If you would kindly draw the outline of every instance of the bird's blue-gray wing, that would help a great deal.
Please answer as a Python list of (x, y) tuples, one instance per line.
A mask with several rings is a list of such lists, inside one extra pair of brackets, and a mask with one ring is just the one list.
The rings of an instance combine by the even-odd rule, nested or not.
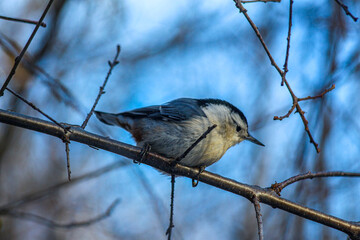
[(149, 118), (157, 120), (168, 121), (183, 121), (195, 116), (201, 116), (205, 117), (206, 116), (199, 106), (196, 99), (186, 98), (181, 98), (169, 102), (165, 104), (161, 105), (157, 105), (141, 108), (126, 112), (124, 112), (119, 114), (125, 117), (140, 118)]

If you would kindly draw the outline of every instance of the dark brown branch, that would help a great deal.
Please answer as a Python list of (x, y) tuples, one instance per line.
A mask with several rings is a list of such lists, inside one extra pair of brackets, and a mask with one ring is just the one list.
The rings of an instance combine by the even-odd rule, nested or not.
[(201, 141), (215, 128), (218, 126), (215, 124), (210, 127), (208, 127), (208, 129), (193, 143), (181, 156), (177, 158), (175, 162), (179, 162), (186, 157), (189, 152)]
[(81, 126), (82, 129), (85, 129), (86, 126), (95, 109), (96, 106), (101, 96), (105, 93), (104, 90), (105, 87), (109, 78), (114, 67), (119, 63), (118, 58), (121, 51), (121, 49), (120, 45), (117, 45), (117, 49), (116, 54), (112, 62), (108, 61), (109, 67), (110, 67), (108, 71), (107, 75), (104, 81), (102, 86), (100, 87), (99, 92), (95, 101), (90, 111)]
[(339, 0), (335, 0), (338, 5), (340, 5), (340, 8), (341, 6), (346, 14), (347, 15), (348, 15), (352, 18), (354, 22), (357, 22), (358, 18), (356, 17), (349, 11), (347, 6)]
[(306, 113), (301, 109), (301, 107), (297, 100), (297, 98), (290, 85), (284, 76), (284, 73), (279, 67), (274, 60), (267, 47), (258, 29), (247, 13), (247, 11), (243, 6), (240, 0), (232, 0), (234, 1), (236, 6), (239, 10), (245, 17), (253, 29), (254, 31), (261, 43), (270, 60), (271, 64), (273, 65), (280, 75), (291, 96), (293, 101), (293, 105), (295, 105), (296, 109), (300, 116), (302, 120), (306, 133), (307, 133), (311, 143), (313, 144), (317, 152), (317, 153), (321, 152), (311, 133), (308, 126), (308, 122), (304, 114)]
[(89, 226), (90, 225), (98, 222), (110, 216), (117, 205), (119, 204), (120, 200), (116, 199), (108, 208), (105, 212), (96, 217), (83, 221), (67, 223), (58, 223), (52, 220), (45, 218), (41, 216), (30, 213), (19, 211), (14, 210), (0, 211), (0, 215), (13, 217), (14, 218), (18, 218), (18, 219), (31, 221), (46, 226), (50, 228), (64, 228), (69, 229), (73, 228)]
[(290, 0), (289, 9), (289, 19), (288, 30), (287, 43), (286, 52), (285, 61), (283, 67), (283, 72), (281, 86), (285, 85), (284, 84), (285, 78), (286, 80), (286, 75), (288, 71), (288, 61), (289, 57), (290, 43), (291, 34), (292, 22), (292, 12), (293, 0)]
[(173, 220), (174, 210), (174, 201), (175, 183), (175, 176), (173, 173), (171, 176), (171, 192), (170, 213), (169, 224), (168, 228), (166, 232), (166, 235), (168, 235), (168, 240), (171, 240), (172, 233), (172, 229), (174, 228)]
[(310, 96), (303, 98), (298, 98), (298, 102), (312, 99), (323, 98), (324, 95), (329, 92), (333, 90), (334, 88), (335, 90), (335, 84), (331, 84), (333, 85), (328, 89), (325, 89), (321, 94), (314, 96)]
[(360, 177), (360, 173), (344, 172), (340, 171), (326, 172), (321, 172), (313, 173), (309, 172), (302, 174), (297, 175), (286, 180), (280, 183), (275, 182), (275, 183), (271, 185), (271, 189), (276, 192), (279, 196), (282, 190), (289, 185), (294, 183), (305, 179), (309, 179), (327, 177)]
[(263, 232), (263, 224), (261, 210), (260, 204), (258, 199), (256, 198), (258, 197), (254, 197), (253, 202), (254, 207), (256, 215), (257, 222), (258, 228), (258, 232), (259, 240), (263, 240), (264, 239)]
[[(9, 17), (3, 16), (0, 15), (0, 19), (4, 19), (5, 20), (19, 22), (31, 24), (36, 24), (39, 22), (35, 21), (26, 19), (16, 18)], [(41, 21), (40, 26), (45, 28), (46, 26), (46, 24), (42, 22)]]
[[(154, 153), (149, 152), (144, 159), (142, 163), (149, 165), (155, 168), (168, 173), (187, 177), (191, 179), (197, 178), (202, 182), (247, 198), (249, 201), (253, 201), (253, 197), (257, 197), (260, 202), (310, 220), (314, 221), (343, 232), (347, 234), (354, 239), (360, 239), (360, 225), (354, 222), (347, 221), (321, 212), (287, 200), (276, 195), (273, 190), (251, 185), (244, 184), (228, 178), (218, 175), (204, 170), (200, 175), (198, 169), (185, 166), (178, 164), (172, 167), (173, 160)], [(78, 127), (72, 127), (69, 136), (69, 140), (89, 145), (118, 154), (134, 160), (138, 159), (141, 149), (127, 144), (87, 132)], [(64, 134), (63, 129), (53, 123), (39, 119), (7, 111), (0, 110), (0, 122), (24, 128), (33, 130), (57, 137), (62, 138)]]
[(15, 73), (18, 66), (21, 60), (30, 44), (32, 40), (36, 34), (48, 11), (54, 0), (49, 0), (48, 4), (45, 9), (35, 27), (32, 33), (24, 47), (21, 52), (20, 55), (15, 58), (15, 61), (13, 66), (6, 80), (0, 90), (0, 97), (3, 96), (4, 92)]

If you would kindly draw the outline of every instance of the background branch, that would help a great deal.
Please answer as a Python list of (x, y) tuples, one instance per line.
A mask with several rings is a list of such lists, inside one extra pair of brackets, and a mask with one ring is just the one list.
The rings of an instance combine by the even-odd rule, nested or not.
[[(8, 17), (4, 16), (0, 16), (0, 19), (11, 21), (26, 23), (31, 24), (35, 24), (35, 25), (39, 22), (35, 21), (26, 19), (16, 18)], [(40, 24), (41, 27), (46, 27), (46, 24), (42, 22)]]
[(19, 56), (16, 57), (15, 60), (14, 64), (7, 78), (2, 86), (0, 90), (0, 97), (4, 95), (3, 94), (6, 88), (14, 75), (19, 64), (21, 60), (29, 46), (31, 42), (35, 36), (48, 11), (54, 0), (49, 0), (49, 1), (39, 20), (36, 25), (32, 33), (24, 47), (19, 55)]
[(108, 208), (105, 212), (96, 217), (87, 220), (75, 222), (65, 223), (58, 223), (54, 221), (35, 214), (19, 211), (11, 209), (12, 210), (4, 210), (0, 211), (0, 215), (5, 216), (7, 216), (24, 220), (32, 221), (50, 228), (64, 228), (68, 229), (80, 227), (85, 227), (91, 225), (100, 221), (103, 220), (111, 215), (117, 205), (119, 204), (120, 200), (116, 199)]

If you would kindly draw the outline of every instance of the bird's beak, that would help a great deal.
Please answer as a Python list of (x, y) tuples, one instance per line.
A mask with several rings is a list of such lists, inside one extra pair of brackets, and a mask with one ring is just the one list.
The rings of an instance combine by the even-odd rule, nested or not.
[(245, 139), (246, 140), (250, 141), (256, 144), (261, 146), (265, 146), (265, 145), (253, 137), (249, 134), (248, 135)]

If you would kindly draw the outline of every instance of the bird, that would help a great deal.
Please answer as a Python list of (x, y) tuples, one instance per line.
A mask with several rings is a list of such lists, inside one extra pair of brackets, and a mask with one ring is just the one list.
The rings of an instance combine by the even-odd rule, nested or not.
[(227, 150), (231, 147), (245, 140), (247, 140), (261, 146), (266, 146), (249, 134), (247, 120), (244, 114), (236, 107), (227, 101), (209, 98), (207, 99), (179, 98), (160, 105), (154, 105), (119, 113), (108, 113), (99, 111), (95, 111), (96, 117), (105, 124), (119, 126), (129, 132), (130, 132), (138, 147), (144, 148), (148, 145), (153, 152), (160, 154), (171, 159), (177, 159), (186, 151), (212, 126), (215, 126), (211, 131), (188, 152), (186, 156), (179, 161), (180, 164), (191, 167), (198, 167), (202, 170), (220, 160)]

